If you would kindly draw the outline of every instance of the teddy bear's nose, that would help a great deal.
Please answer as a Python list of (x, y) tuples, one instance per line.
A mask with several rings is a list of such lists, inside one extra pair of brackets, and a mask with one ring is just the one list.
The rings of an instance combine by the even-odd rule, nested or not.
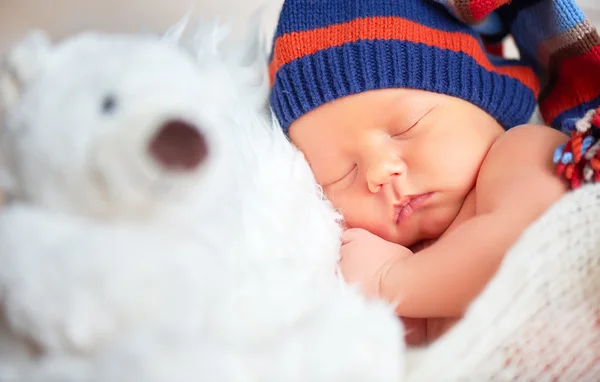
[(164, 123), (159, 129), (151, 140), (148, 149), (153, 158), (162, 166), (167, 170), (178, 171), (191, 171), (195, 169), (206, 159), (208, 151), (207, 144), (205, 138), (199, 130), (194, 126), (186, 122), (179, 120), (171, 120)]

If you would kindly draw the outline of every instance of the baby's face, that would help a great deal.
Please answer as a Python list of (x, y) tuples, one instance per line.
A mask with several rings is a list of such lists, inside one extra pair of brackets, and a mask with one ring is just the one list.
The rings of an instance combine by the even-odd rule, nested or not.
[(363, 228), (387, 240), (409, 247), (422, 240), (437, 238), (445, 231), (456, 217), (467, 195), (473, 187), (481, 164), (487, 152), (495, 140), (504, 130), (492, 117), (472, 104), (457, 98), (424, 91), (405, 89), (383, 89), (352, 95), (326, 104), (302, 116), (290, 126), (290, 137), (305, 155), (319, 183), (335, 207), (341, 211), (348, 227)]

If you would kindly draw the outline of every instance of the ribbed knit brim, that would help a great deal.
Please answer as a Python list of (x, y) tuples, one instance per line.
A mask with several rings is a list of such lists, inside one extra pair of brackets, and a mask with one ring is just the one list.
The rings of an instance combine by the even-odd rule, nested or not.
[(518, 61), (494, 57), (486, 52), (482, 41), (475, 30), (459, 22), (442, 7), (424, 0), (377, 0), (361, 1), (339, 0), (287, 0), (283, 6), (274, 41), (270, 66), (272, 89), (270, 98), (271, 106), (286, 132), (292, 122), (304, 114), (327, 102), (349, 95), (375, 89), (394, 88), (420, 89), (457, 97), (473, 103), (489, 113), (506, 129), (527, 122), (534, 110), (539, 89), (537, 78), (531, 68)]

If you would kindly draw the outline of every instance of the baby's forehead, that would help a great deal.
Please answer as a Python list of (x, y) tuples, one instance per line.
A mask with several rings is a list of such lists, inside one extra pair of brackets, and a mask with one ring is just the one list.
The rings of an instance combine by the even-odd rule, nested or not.
[(466, 139), (477, 134), (481, 123), (497, 125), (496, 121), (485, 111), (471, 103), (456, 97), (428, 91), (400, 88), (390, 88), (359, 93), (338, 99), (320, 106), (306, 113), (291, 123), (289, 133), (291, 140), (305, 155), (313, 167), (319, 167), (324, 163), (347, 157), (364, 157), (365, 153), (375, 147), (379, 150), (385, 150), (388, 145), (380, 143), (391, 138), (400, 139), (405, 147), (422, 145), (425, 140)]
[(293, 141), (298, 137), (307, 134), (329, 135), (338, 134), (345, 136), (361, 130), (380, 127), (404, 119), (416, 118), (420, 114), (439, 104), (454, 102), (453, 97), (432, 92), (413, 89), (399, 88), (385, 88), (357, 93), (328, 102), (314, 109), (308, 111), (290, 124), (289, 132)]

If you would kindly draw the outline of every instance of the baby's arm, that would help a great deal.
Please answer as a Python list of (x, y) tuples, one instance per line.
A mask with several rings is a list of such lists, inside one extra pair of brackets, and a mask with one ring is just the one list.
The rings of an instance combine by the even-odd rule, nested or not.
[(546, 127), (527, 125), (510, 130), (492, 147), (481, 168), (475, 191), (477, 215), (463, 223), (433, 244), (416, 255), (396, 261), (382, 277), (380, 293), (383, 298), (397, 303), (396, 314), (409, 317), (457, 317), (462, 315), (469, 304), (480, 292), (496, 271), (506, 252), (529, 224), (543, 213), (550, 205), (564, 194), (567, 186), (554, 174), (552, 155), (555, 148), (568, 139), (565, 135)]

